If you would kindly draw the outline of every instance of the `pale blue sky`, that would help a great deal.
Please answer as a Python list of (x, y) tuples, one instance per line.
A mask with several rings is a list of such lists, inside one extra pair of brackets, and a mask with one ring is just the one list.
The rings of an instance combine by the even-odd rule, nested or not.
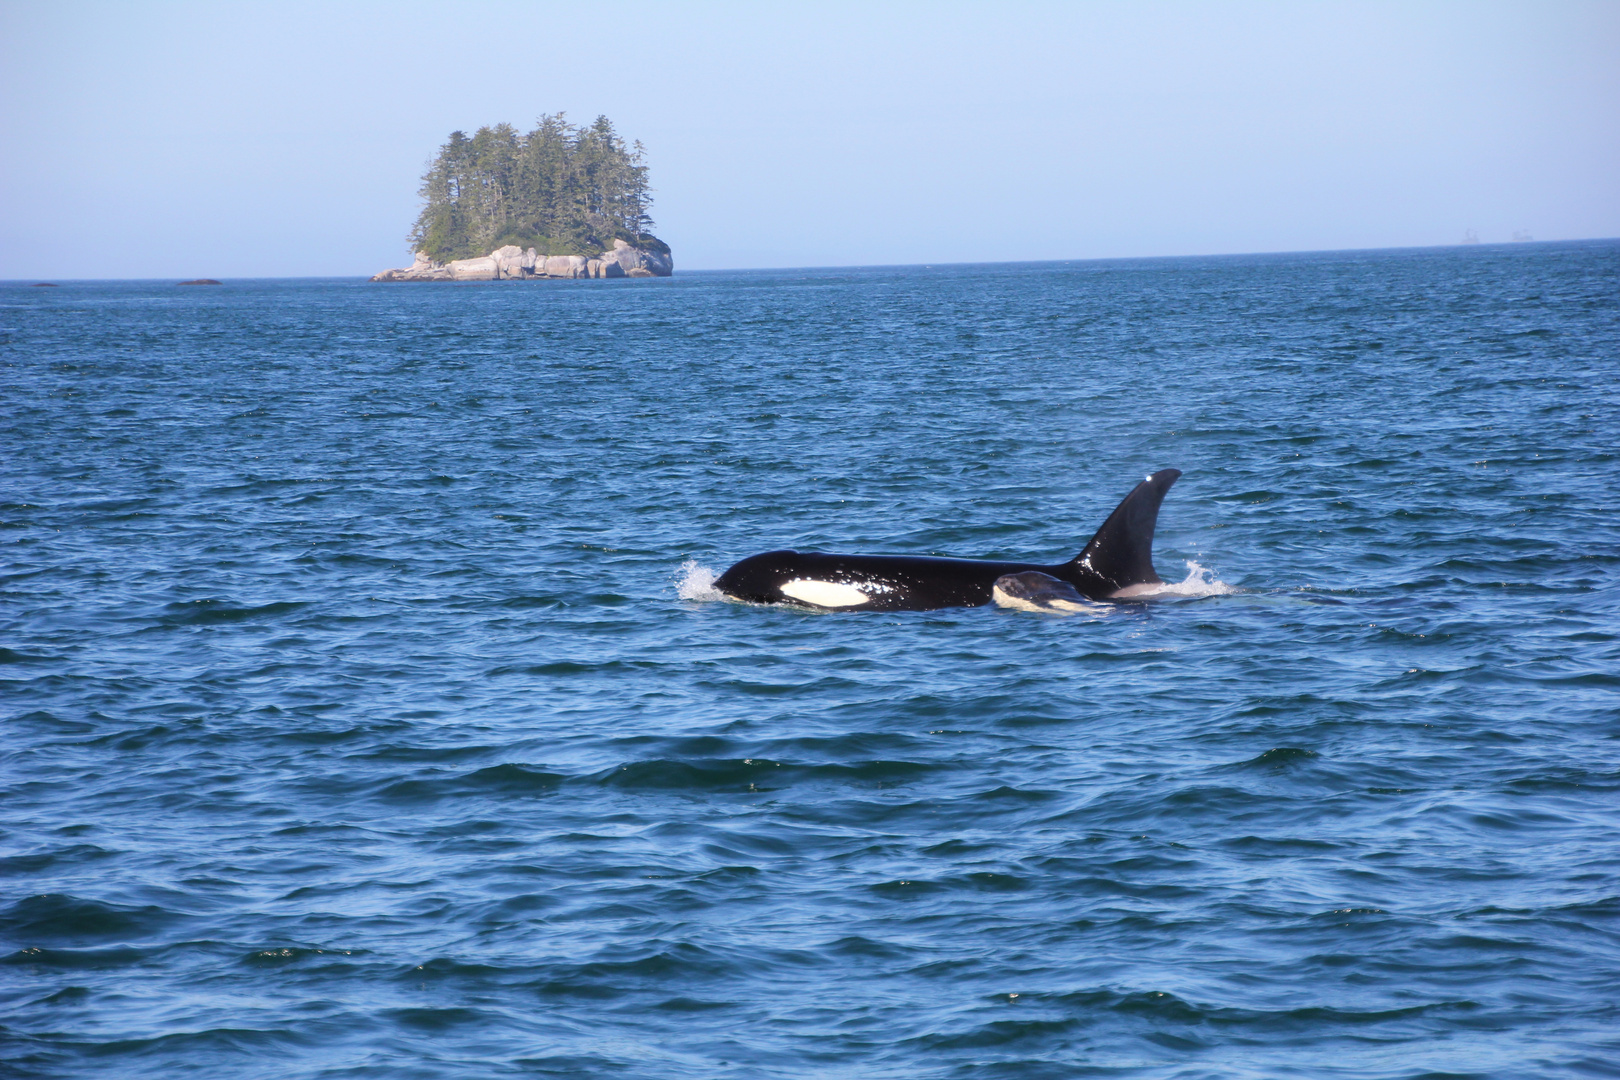
[(1539, 239), (1620, 237), (1620, 3), (686, 3), (627, 0), (615, 3), (0, 3), (0, 278), (361, 275), (404, 263), (421, 168), (451, 130), (563, 111), (579, 122), (603, 113), (649, 149), (658, 225), (681, 269), (1051, 259), (1454, 244), (1471, 228), (1488, 243), (1524, 230)]

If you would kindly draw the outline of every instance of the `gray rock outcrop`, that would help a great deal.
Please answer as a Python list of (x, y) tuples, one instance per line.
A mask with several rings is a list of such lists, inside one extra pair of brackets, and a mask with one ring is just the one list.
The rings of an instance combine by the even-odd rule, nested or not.
[(545, 259), (545, 276), (557, 278), (579, 278), (587, 276), (586, 272), (587, 260), (581, 256), (550, 256)]
[(470, 281), (497, 280), (500, 276), (500, 264), (495, 255), (459, 260), (454, 260), (447, 264), (451, 280)]
[[(637, 277), (671, 276), (673, 267), (672, 259), (669, 254), (636, 247), (622, 240), (615, 240), (613, 251), (603, 252), (603, 260), (617, 265), (624, 276)], [(612, 273), (605, 276), (619, 276)]]
[(674, 262), (668, 253), (637, 247), (622, 240), (615, 240), (613, 248), (594, 257), (574, 255), (552, 256), (539, 255), (534, 247), (525, 250), (513, 245), (502, 247), (486, 256), (439, 263), (419, 250), (411, 267), (385, 270), (371, 278), (376, 282), (532, 280), (671, 276)]

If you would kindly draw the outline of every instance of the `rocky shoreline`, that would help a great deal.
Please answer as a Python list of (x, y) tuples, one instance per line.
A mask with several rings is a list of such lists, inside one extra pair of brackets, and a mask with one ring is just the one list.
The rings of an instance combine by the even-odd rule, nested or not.
[(385, 270), (369, 279), (374, 282), (540, 280), (591, 278), (666, 277), (672, 275), (673, 265), (671, 254), (637, 247), (622, 240), (615, 240), (613, 249), (594, 257), (574, 255), (562, 256), (540, 256), (533, 247), (525, 250), (513, 245), (502, 247), (485, 256), (439, 263), (419, 250), (411, 267)]

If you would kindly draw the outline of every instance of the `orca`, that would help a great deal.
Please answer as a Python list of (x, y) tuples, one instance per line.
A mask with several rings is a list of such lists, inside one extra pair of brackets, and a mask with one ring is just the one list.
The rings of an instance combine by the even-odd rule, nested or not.
[(997, 606), (1009, 609), (1062, 615), (1106, 610), (1087, 601), (1071, 584), (1040, 571), (1030, 570), (998, 577), (992, 585), (992, 599)]
[[(782, 604), (819, 610), (866, 611), (932, 610), (957, 606), (983, 606), (996, 600), (997, 585), (1007, 583), (1002, 595), (1019, 599), (1024, 593), (1046, 597), (1031, 604), (1033, 610), (1055, 610), (1055, 600), (1132, 600), (1163, 584), (1152, 563), (1152, 542), (1159, 510), (1166, 493), (1182, 473), (1167, 468), (1146, 477), (1115, 508), (1082, 551), (1066, 564), (1050, 565), (922, 556), (809, 552), (778, 550), (754, 555), (737, 562), (716, 579), (713, 587), (728, 597), (749, 603)], [(1049, 587), (1026, 575), (1033, 572), (1055, 579)], [(1071, 599), (1060, 594), (1059, 584), (1068, 584), (1078, 595)]]

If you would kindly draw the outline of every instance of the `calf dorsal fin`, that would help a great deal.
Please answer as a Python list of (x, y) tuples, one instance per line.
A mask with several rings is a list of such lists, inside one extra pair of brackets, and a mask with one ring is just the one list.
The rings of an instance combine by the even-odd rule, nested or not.
[(1068, 565), (1083, 592), (1098, 598), (1110, 596), (1130, 586), (1161, 583), (1152, 561), (1152, 544), (1159, 510), (1166, 493), (1182, 474), (1177, 469), (1165, 469), (1151, 475), (1138, 484), (1116, 507), (1083, 550)]

